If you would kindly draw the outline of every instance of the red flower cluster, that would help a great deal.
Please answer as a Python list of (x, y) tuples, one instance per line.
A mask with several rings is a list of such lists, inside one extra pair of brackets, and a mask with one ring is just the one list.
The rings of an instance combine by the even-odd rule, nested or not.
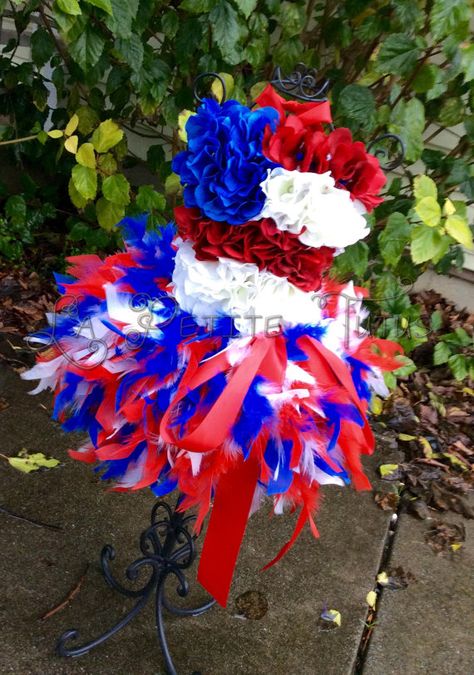
[(267, 269), (270, 273), (286, 278), (297, 287), (305, 291), (314, 291), (320, 288), (323, 274), (330, 268), (334, 255), (334, 249), (326, 247), (316, 248), (309, 247), (301, 243), (296, 234), (279, 231), (273, 221), (269, 218), (250, 222), (236, 226), (203, 218), (199, 209), (181, 206), (175, 209), (175, 217), (179, 234), (182, 238), (191, 240), (198, 260), (216, 260), (219, 256), (256, 264), (260, 270)]
[(263, 139), (263, 152), (268, 158), (289, 170), (309, 171), (319, 173), (330, 171), (338, 187), (346, 189), (351, 193), (352, 198), (360, 200), (369, 212), (384, 200), (378, 195), (387, 181), (376, 157), (367, 153), (364, 143), (358, 141), (354, 142), (350, 130), (345, 128), (336, 129), (328, 134), (324, 133), (322, 123), (331, 121), (327, 102), (321, 103), (298, 103), (283, 100), (271, 87), (267, 87), (257, 99), (259, 106), (271, 105), (280, 111), (280, 125), (273, 134), (268, 126)]

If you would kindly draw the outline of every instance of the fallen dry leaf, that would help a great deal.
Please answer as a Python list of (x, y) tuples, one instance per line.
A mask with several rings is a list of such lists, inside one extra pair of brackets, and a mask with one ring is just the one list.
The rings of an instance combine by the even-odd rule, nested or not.
[(57, 467), (60, 463), (58, 459), (46, 457), (43, 453), (34, 453), (30, 454), (26, 449), (22, 449), (18, 456), (9, 457), (11, 456), (0, 455), (4, 459), (14, 468), (25, 473), (30, 473), (42, 469), (51, 469)]
[(396, 511), (399, 503), (399, 496), (397, 492), (376, 492), (374, 496), (375, 503), (384, 511)]
[(341, 614), (338, 610), (332, 609), (328, 609), (324, 608), (320, 616), (320, 627), (324, 630), (331, 630), (336, 628), (340, 628), (342, 620)]
[(439, 554), (451, 551), (453, 545), (462, 544), (465, 540), (465, 526), (461, 523), (457, 524), (439, 521), (426, 533), (425, 538), (427, 542), (434, 551)]
[(257, 620), (263, 618), (268, 611), (268, 602), (265, 596), (261, 592), (250, 590), (238, 596), (235, 601), (236, 608), (239, 616), (244, 617), (247, 619)]
[(377, 600), (377, 595), (376, 591), (372, 590), (367, 593), (366, 600), (366, 602), (369, 606), (371, 609), (375, 609)]

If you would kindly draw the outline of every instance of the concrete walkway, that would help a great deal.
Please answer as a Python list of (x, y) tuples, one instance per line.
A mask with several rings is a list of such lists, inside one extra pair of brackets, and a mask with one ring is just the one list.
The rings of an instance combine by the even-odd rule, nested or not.
[[(156, 639), (151, 608), (105, 645), (80, 659), (64, 660), (54, 654), (55, 639), (67, 628), (78, 628), (83, 639), (92, 638), (120, 616), (129, 605), (110, 590), (101, 577), (96, 563), (103, 543), (111, 543), (117, 548), (115, 567), (119, 572), (138, 555), (136, 536), (146, 526), (153, 500), (152, 493), (120, 494), (108, 493), (89, 468), (67, 458), (65, 450), (78, 440), (66, 436), (50, 419), (50, 396), (27, 397), (31, 385), (23, 383), (15, 372), (0, 367), (0, 394), (8, 406), (0, 412), (0, 453), (15, 456), (23, 447), (61, 459), (61, 467), (42, 473), (22, 474), (0, 460), (0, 505), (18, 514), (62, 527), (61, 531), (40, 528), (0, 513), (0, 569), (1, 579), (0, 618), (0, 675), (55, 675), (83, 673), (90, 675), (153, 675), (164, 672)], [(167, 624), (170, 645), (180, 675), (199, 670), (204, 675), (345, 675), (354, 672), (367, 614), (366, 593), (372, 589), (380, 565), (390, 517), (375, 505), (371, 494), (327, 486), (317, 522), (322, 536), (317, 542), (306, 532), (282, 562), (263, 574), (259, 570), (289, 537), (295, 521), (290, 517), (269, 518), (268, 509), (251, 518), (227, 610), (215, 607), (207, 614), (197, 618), (170, 618)], [(466, 643), (473, 631), (472, 530), (465, 547), (456, 560), (436, 558), (407, 520), (394, 553), (398, 563), (422, 573), (421, 580), (402, 591), (385, 592), (366, 662), (358, 671), (378, 675), (393, 673), (474, 673), (474, 651)], [(249, 589), (261, 592), (268, 602), (268, 612), (259, 621), (238, 618), (234, 599)], [(318, 620), (324, 605), (342, 612), (342, 628), (322, 631)], [(64, 599), (88, 568), (78, 595), (62, 610), (42, 622), (39, 617)], [(449, 644), (444, 644), (445, 659), (429, 660), (426, 655), (435, 649), (436, 637), (446, 635), (449, 628)], [(376, 465), (388, 460), (381, 450), (367, 468), (373, 477)], [(196, 587), (189, 600), (205, 600), (204, 592)], [(453, 579), (450, 592), (441, 588)], [(425, 632), (433, 634), (427, 647)], [(411, 607), (404, 623), (404, 607)]]

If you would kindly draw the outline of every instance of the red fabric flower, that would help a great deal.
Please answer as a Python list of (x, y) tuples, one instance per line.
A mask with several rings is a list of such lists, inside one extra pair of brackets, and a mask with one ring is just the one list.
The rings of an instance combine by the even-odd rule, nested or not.
[(258, 105), (273, 105), (280, 113), (280, 125), (274, 134), (267, 126), (263, 141), (263, 152), (268, 158), (289, 170), (310, 171), (320, 173), (330, 171), (339, 188), (347, 189), (351, 194), (352, 198), (360, 200), (369, 212), (384, 200), (378, 195), (387, 181), (376, 157), (367, 152), (363, 143), (359, 141), (353, 142), (350, 129), (340, 128), (326, 134), (323, 130), (322, 122), (331, 122), (330, 115), (322, 103), (299, 103), (283, 100), (272, 88), (267, 87), (257, 99)]
[(320, 288), (323, 275), (330, 268), (334, 255), (334, 249), (326, 247), (316, 248), (309, 247), (301, 243), (296, 234), (279, 231), (271, 218), (263, 219), (236, 226), (203, 218), (199, 209), (182, 207), (175, 208), (175, 217), (179, 234), (182, 238), (191, 240), (198, 260), (216, 260), (219, 256), (256, 264), (260, 270), (265, 269), (277, 276), (286, 278), (297, 287), (305, 291), (314, 291)]

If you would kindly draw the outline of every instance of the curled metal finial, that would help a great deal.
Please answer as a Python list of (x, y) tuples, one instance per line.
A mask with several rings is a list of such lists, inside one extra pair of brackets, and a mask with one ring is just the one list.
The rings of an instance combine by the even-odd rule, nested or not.
[(386, 171), (391, 171), (401, 165), (405, 156), (405, 145), (402, 139), (396, 134), (387, 133), (379, 136), (369, 143), (367, 147), (367, 151), (373, 154), (379, 161), (381, 168)]
[(200, 103), (204, 102), (204, 98), (199, 94), (199, 85), (202, 80), (209, 78), (213, 78), (218, 79), (222, 87), (223, 93), (222, 97), (221, 102), (225, 101), (227, 97), (227, 94), (225, 82), (221, 75), (217, 73), (213, 72), (205, 72), (200, 74), (195, 78), (194, 83), (193, 90), (194, 98)]
[(327, 100), (327, 92), (330, 82), (328, 79), (324, 80), (318, 78), (316, 69), (312, 68), (308, 68), (304, 63), (298, 63), (294, 72), (287, 76), (283, 76), (281, 70), (280, 65), (276, 67), (272, 77), (271, 84), (280, 91), (302, 101), (313, 102), (323, 102)]

